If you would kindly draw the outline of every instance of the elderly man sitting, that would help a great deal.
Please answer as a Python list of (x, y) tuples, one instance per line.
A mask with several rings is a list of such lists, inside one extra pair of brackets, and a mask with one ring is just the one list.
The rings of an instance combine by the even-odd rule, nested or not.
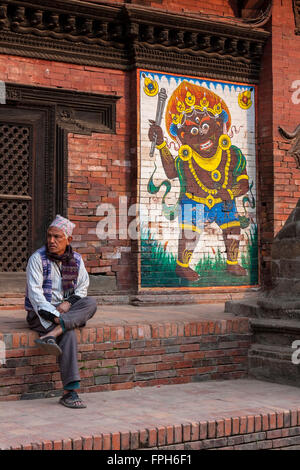
[(89, 278), (81, 256), (71, 248), (72, 234), (75, 224), (68, 220), (58, 215), (47, 230), (47, 243), (30, 257), (27, 267), (27, 286), (25, 302), (25, 308), (27, 312), (27, 321), (30, 328), (39, 333), (40, 338), (35, 341), (43, 350), (58, 357), (64, 393), (60, 400), (62, 405), (72, 408), (85, 408), (86, 406), (79, 397), (76, 391), (79, 387), (80, 377), (77, 359), (77, 341), (75, 328), (85, 326), (86, 322), (94, 315), (97, 309), (96, 301), (92, 298), (87, 296), (87, 290), (89, 283)]

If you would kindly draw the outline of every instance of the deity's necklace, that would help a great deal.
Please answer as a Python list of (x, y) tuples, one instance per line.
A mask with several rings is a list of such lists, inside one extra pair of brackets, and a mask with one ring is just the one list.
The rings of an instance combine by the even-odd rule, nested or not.
[(230, 150), (231, 142), (229, 137), (223, 134), (219, 139), (219, 143), (218, 148), (214, 156), (210, 159), (202, 157), (189, 146), (184, 144), (179, 150), (179, 157), (183, 160), (188, 162), (189, 167), (190, 171), (194, 178), (198, 186), (205, 192), (212, 195), (217, 193), (219, 191), (216, 189), (210, 189), (205, 186), (198, 177), (192, 163), (193, 158), (198, 165), (198, 166), (206, 171), (210, 172), (210, 175), (213, 181), (218, 182), (221, 178), (221, 172), (217, 169), (221, 162), (223, 149), (227, 154), (227, 159), (224, 170), (224, 181), (221, 188), (226, 188), (228, 183), (228, 177), (229, 169), (231, 161), (231, 155)]

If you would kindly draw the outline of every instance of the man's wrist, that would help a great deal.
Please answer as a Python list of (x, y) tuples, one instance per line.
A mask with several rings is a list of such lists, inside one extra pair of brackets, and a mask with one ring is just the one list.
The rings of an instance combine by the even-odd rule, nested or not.
[(75, 304), (77, 301), (81, 299), (81, 297), (77, 295), (74, 294), (72, 295), (67, 299), (66, 300), (71, 306)]
[(54, 310), (53, 312), (45, 311), (47, 310), (39, 309), (38, 312), (39, 316), (45, 320), (50, 322), (55, 323), (55, 319), (60, 317), (61, 314), (60, 313), (58, 310)]

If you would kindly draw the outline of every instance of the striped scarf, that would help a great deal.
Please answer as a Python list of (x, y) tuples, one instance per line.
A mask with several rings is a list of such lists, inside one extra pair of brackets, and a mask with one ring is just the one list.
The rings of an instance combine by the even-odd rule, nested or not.
[(62, 288), (64, 293), (64, 297), (66, 298), (74, 293), (74, 288), (78, 275), (78, 265), (74, 256), (72, 246), (68, 245), (64, 254), (60, 256), (49, 252), (46, 244), (46, 255), (49, 260), (57, 263), (61, 263), (61, 268), (60, 268), (62, 279)]

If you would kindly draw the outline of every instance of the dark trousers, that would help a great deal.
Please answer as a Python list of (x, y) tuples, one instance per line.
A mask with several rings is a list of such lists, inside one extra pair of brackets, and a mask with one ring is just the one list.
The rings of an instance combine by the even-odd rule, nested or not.
[[(77, 341), (76, 334), (74, 330), (79, 327), (83, 327), (89, 319), (93, 317), (97, 309), (97, 305), (95, 299), (91, 297), (86, 297), (77, 301), (70, 309), (67, 313), (62, 314), (65, 327), (65, 332), (57, 338), (57, 342), (62, 350), (62, 354), (58, 357), (62, 382), (64, 387), (71, 382), (80, 381), (80, 376), (77, 357)], [(34, 330), (41, 336), (52, 331), (57, 326), (55, 323), (46, 330), (41, 324), (39, 318), (33, 310), (27, 313), (27, 319), (30, 329)]]

